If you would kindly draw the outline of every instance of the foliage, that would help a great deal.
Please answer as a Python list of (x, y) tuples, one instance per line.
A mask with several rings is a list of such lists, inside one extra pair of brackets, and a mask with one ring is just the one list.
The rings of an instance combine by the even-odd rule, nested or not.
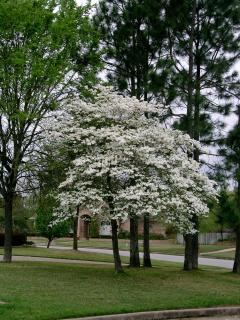
[[(62, 146), (71, 146), (76, 156), (67, 174), (67, 178), (60, 186), (61, 192), (58, 198), (61, 209), (57, 212), (59, 220), (64, 219), (73, 213), (74, 209), (79, 205), (85, 205), (95, 213), (100, 215), (104, 203), (110, 206), (110, 199), (114, 207), (111, 218), (116, 219), (120, 218), (125, 219), (132, 214), (141, 215), (145, 213), (155, 216), (160, 214), (166, 221), (174, 224), (183, 232), (187, 231), (194, 232), (191, 220), (192, 214), (203, 215), (209, 211), (205, 201), (214, 196), (215, 192), (212, 184), (204, 174), (200, 173), (198, 164), (188, 157), (188, 152), (199, 145), (181, 132), (163, 128), (158, 121), (163, 112), (161, 107), (119, 95), (108, 88), (101, 87), (94, 102), (84, 102), (80, 100), (75, 100), (65, 105), (62, 114), (56, 115), (56, 120), (48, 124), (48, 134), (47, 139), (58, 148)], [(148, 118), (143, 115), (148, 113)]]
[[(21, 246), (27, 243), (27, 238), (26, 233), (14, 232), (13, 235), (12, 242), (13, 246)], [(0, 246), (3, 246), (4, 245), (4, 241), (5, 235), (4, 233), (0, 233)]]
[(36, 214), (37, 212), (36, 223), (36, 229), (39, 233), (41, 236), (46, 237), (49, 241), (48, 245), (49, 247), (51, 241), (55, 238), (63, 237), (68, 235), (70, 227), (70, 221), (64, 221), (60, 222), (57, 224), (52, 224), (53, 220), (53, 208), (55, 204), (55, 203), (54, 199), (50, 197), (46, 198), (40, 199), (38, 208), (37, 209)]
[[(96, 33), (92, 27), (88, 17), (89, 7), (78, 7), (74, 0), (8, 0), (0, 2), (0, 104), (0, 194), (4, 198), (5, 208), (5, 252), (4, 257), (5, 261), (11, 261), (12, 210), (13, 200), (17, 190), (21, 192), (29, 191), (26, 186), (29, 179), (31, 180), (30, 166), (34, 160), (35, 151), (39, 151), (38, 145), (41, 120), (47, 116), (50, 111), (57, 108), (63, 97), (67, 97), (93, 81), (93, 77), (88, 75), (95, 73), (96, 64), (98, 59), (93, 59), (97, 44)], [(90, 73), (93, 67), (94, 72)]]
[[(107, 65), (108, 77), (110, 83), (115, 85), (120, 91), (128, 93), (131, 96), (135, 96), (139, 99), (149, 100), (156, 96), (160, 99), (166, 101), (171, 94), (166, 90), (168, 73), (167, 69), (168, 65), (163, 57), (165, 53), (164, 50), (167, 34), (166, 23), (164, 15), (165, 5), (165, 1), (157, 0), (130, 1), (128, 0), (123, 2), (119, 6), (119, 1), (101, 0), (98, 4), (94, 18), (94, 22), (102, 36), (101, 42), (105, 50), (104, 61)], [(161, 70), (164, 63), (165, 65), (165, 71)], [(162, 97), (158, 96), (161, 91)], [(158, 74), (157, 81), (156, 80), (156, 74)], [(162, 86), (158, 85), (162, 82)], [(165, 85), (163, 89), (163, 82)]]
[(223, 189), (221, 191), (219, 195), (219, 199), (217, 211), (217, 216), (227, 225), (232, 229), (237, 232), (240, 228), (240, 209), (237, 205), (237, 198), (235, 194), (236, 193), (230, 193)]
[(98, 220), (97, 220), (94, 216), (91, 220), (89, 227), (89, 230), (90, 238), (98, 238), (99, 236), (99, 231), (100, 225)]

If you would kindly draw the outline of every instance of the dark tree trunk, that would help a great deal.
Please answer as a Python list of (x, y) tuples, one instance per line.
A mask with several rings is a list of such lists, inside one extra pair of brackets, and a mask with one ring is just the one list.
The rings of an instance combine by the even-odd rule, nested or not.
[(112, 241), (113, 253), (114, 259), (115, 271), (118, 273), (123, 272), (123, 268), (122, 268), (120, 256), (119, 252), (118, 241), (118, 227), (117, 222), (115, 219), (111, 219), (112, 235)]
[(78, 227), (79, 213), (79, 205), (77, 208), (77, 213), (75, 217), (74, 215), (73, 222), (73, 250), (78, 250), (78, 234), (77, 236), (78, 231)]
[[(198, 258), (199, 250), (198, 237), (198, 233), (194, 233), (196, 234), (187, 234), (184, 236), (185, 244), (184, 266), (184, 270), (190, 271), (191, 270), (198, 269)], [(197, 217), (194, 217), (195, 222), (194, 222), (196, 230), (197, 228), (198, 230), (198, 224), (196, 224), (198, 219)]]
[[(233, 272), (236, 273), (240, 273), (240, 226), (237, 227), (235, 231), (236, 237), (236, 247), (234, 264), (233, 268)], [(238, 210), (240, 207), (240, 179), (238, 179), (237, 184), (238, 182), (237, 189), (237, 204)], [(239, 105), (238, 112), (239, 112), (238, 117), (239, 115), (238, 121), (238, 125), (240, 125), (240, 107)], [(238, 169), (240, 173), (240, 163)]]
[[(196, 120), (198, 124), (199, 114), (197, 115), (198, 110), (194, 109), (194, 118), (193, 115), (193, 106), (194, 84), (193, 74), (194, 60), (194, 54), (193, 50), (194, 40), (194, 32), (196, 16), (196, 11), (197, 5), (196, 0), (193, 0), (192, 15), (191, 27), (189, 43), (189, 56), (188, 85), (187, 108), (187, 132), (192, 139), (197, 132), (194, 128)], [(198, 268), (198, 234), (193, 235), (189, 234), (184, 236), (185, 242), (185, 251), (184, 266), (184, 270), (190, 270)], [(194, 156), (194, 158), (198, 155), (198, 151), (194, 151), (194, 155), (189, 155), (190, 157)]]
[(9, 196), (5, 198), (5, 225), (4, 244), (4, 254), (3, 261), (7, 263), (10, 263), (12, 260), (12, 242), (13, 222), (12, 214), (13, 204), (13, 197), (11, 196)]
[(139, 268), (140, 266), (139, 250), (138, 239), (138, 218), (136, 215), (132, 217), (130, 217), (130, 262), (129, 267)]
[(51, 237), (49, 240), (48, 238), (47, 248), (50, 248), (51, 243), (53, 239)]
[(192, 235), (192, 261), (193, 259), (192, 264), (192, 269), (193, 269), (197, 270), (198, 268), (198, 256), (199, 252), (198, 237), (198, 233), (194, 233), (196, 234)]
[(144, 217), (144, 252), (143, 263), (144, 267), (152, 267), (150, 253), (150, 249), (149, 232), (149, 214), (145, 214)]
[(193, 264), (192, 249), (193, 245), (192, 240), (192, 236), (191, 234), (187, 234), (185, 235), (184, 236), (185, 246), (184, 263), (184, 270), (188, 271), (193, 269)]
[(236, 235), (236, 245), (235, 258), (233, 268), (233, 272), (236, 273), (240, 274), (240, 228), (239, 228), (235, 231)]
[[(193, 258), (192, 264), (192, 268), (196, 270), (197, 268), (198, 270), (198, 259), (199, 251), (198, 236), (198, 232), (196, 232), (196, 233), (192, 235), (192, 260)], [(199, 228), (199, 226), (198, 217), (196, 216), (193, 217), (194, 225), (195, 229), (198, 230)]]

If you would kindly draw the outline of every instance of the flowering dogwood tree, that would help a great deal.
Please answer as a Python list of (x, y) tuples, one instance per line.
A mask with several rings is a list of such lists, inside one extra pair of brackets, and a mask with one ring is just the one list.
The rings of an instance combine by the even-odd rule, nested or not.
[(77, 206), (86, 206), (91, 209), (94, 214), (106, 214), (103, 208), (107, 206), (112, 228), (112, 237), (115, 268), (117, 272), (122, 271), (121, 262), (118, 249), (117, 230), (117, 220), (141, 216), (147, 213), (152, 216), (161, 215), (167, 222), (171, 222), (183, 233), (195, 232), (191, 218), (195, 215), (206, 215), (208, 211), (206, 201), (215, 195), (213, 184), (204, 173), (200, 173), (198, 163), (187, 156), (196, 148), (200, 148), (199, 144), (186, 135), (179, 131), (163, 128), (159, 121), (164, 112), (162, 108), (153, 104), (141, 102), (134, 98), (124, 97), (106, 87), (100, 87), (96, 94), (94, 101), (86, 102), (77, 99), (65, 104), (62, 113), (56, 114), (55, 120), (49, 123), (47, 139), (57, 146), (70, 148), (75, 155), (75, 159), (68, 171), (66, 180), (60, 186), (60, 191), (58, 195), (60, 206), (56, 213), (59, 220), (68, 218)]

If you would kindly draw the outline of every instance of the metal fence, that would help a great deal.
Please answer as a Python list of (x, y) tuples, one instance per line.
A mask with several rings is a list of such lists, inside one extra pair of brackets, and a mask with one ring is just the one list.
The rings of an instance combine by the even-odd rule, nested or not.
[[(199, 244), (205, 245), (206, 244), (213, 244), (219, 241), (220, 240), (226, 240), (232, 238), (233, 238), (234, 234), (230, 232), (226, 232), (222, 233), (200, 233), (199, 236)], [(184, 240), (183, 235), (179, 234), (177, 234), (176, 241), (179, 244), (184, 244)]]

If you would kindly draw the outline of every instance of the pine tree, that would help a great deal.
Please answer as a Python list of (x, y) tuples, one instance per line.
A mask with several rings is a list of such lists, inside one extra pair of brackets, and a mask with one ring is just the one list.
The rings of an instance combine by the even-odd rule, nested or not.
[(233, 181), (235, 187), (233, 196), (223, 202), (228, 205), (228, 209), (226, 209), (224, 217), (226, 221), (234, 231), (236, 235), (236, 248), (234, 264), (233, 268), (233, 272), (240, 273), (240, 104), (237, 107), (236, 113), (238, 117), (238, 121), (234, 128), (230, 131), (227, 137), (223, 141), (223, 145), (220, 151), (220, 155), (224, 156), (225, 162), (225, 168), (228, 173), (228, 177), (229, 181)]
[[(109, 81), (116, 86), (118, 90), (125, 92), (131, 96), (135, 96), (140, 100), (150, 101), (152, 98), (157, 98), (155, 72), (161, 73), (161, 81), (168, 76), (162, 70), (161, 64), (164, 45), (164, 39), (166, 39), (166, 33), (165, 22), (162, 18), (164, 14), (164, 7), (165, 1), (151, 0), (119, 1), (102, 0), (99, 4), (97, 12), (94, 18), (95, 23), (98, 27), (103, 37), (103, 45), (106, 51), (105, 58), (105, 62), (107, 66)], [(130, 231), (131, 245), (131, 251), (130, 266), (135, 267), (140, 267), (137, 234), (137, 221), (134, 217), (130, 220), (132, 233)], [(144, 267), (151, 267), (151, 263), (149, 245), (149, 216), (146, 214), (144, 218)]]
[[(239, 35), (235, 32), (239, 26), (239, 5), (237, 1), (226, 2), (221, 0), (215, 1), (207, 0), (184, 0), (178, 1), (174, 0), (169, 3), (167, 11), (169, 52), (174, 68), (172, 83), (178, 89), (176, 103), (177, 107), (181, 106), (183, 111), (176, 126), (185, 131), (193, 138), (202, 142), (211, 142), (220, 138), (219, 136), (215, 137), (216, 133), (215, 127), (217, 123), (213, 120), (214, 113), (225, 111), (227, 106), (223, 106), (216, 102), (216, 98), (229, 98), (232, 93), (228, 86), (237, 79), (237, 72), (229, 73), (232, 66), (237, 60), (239, 56)], [(189, 270), (198, 268), (198, 239), (197, 235), (185, 235), (185, 240), (186, 244), (184, 270)], [(200, 161), (200, 155), (197, 150), (191, 155), (195, 160)], [(197, 218), (193, 217), (197, 228), (198, 224)], [(224, 124), (218, 123), (220, 127)]]

